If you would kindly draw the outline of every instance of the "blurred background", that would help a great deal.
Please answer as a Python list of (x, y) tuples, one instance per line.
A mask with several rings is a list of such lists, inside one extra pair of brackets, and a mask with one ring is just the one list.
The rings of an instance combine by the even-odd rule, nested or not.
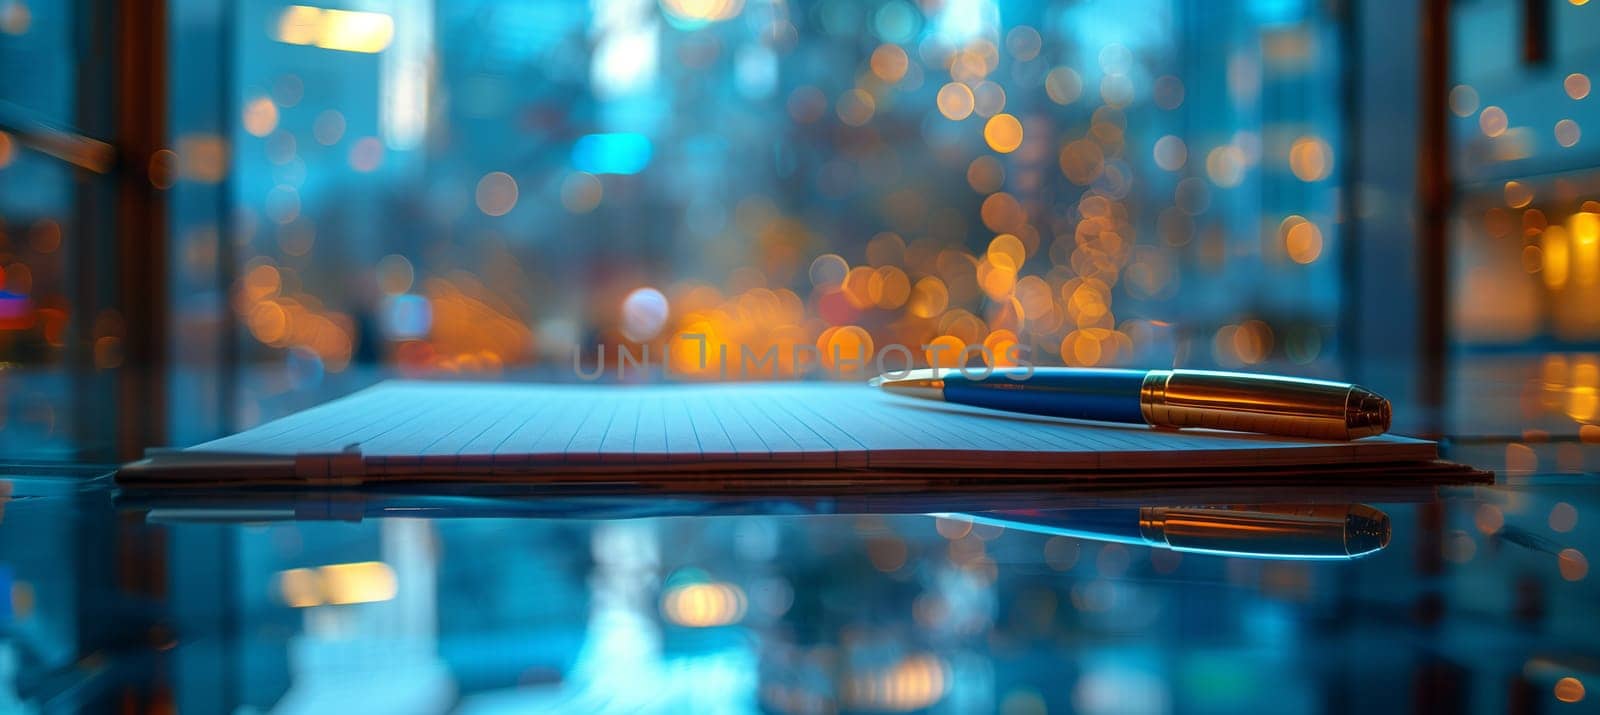
[[(876, 370), (870, 355), (887, 344), (909, 345), (918, 365), (959, 360), (960, 348), (1019, 349), (1033, 364), (1254, 369), (1360, 381), (1394, 398), (1406, 432), (1573, 430), (1596, 419), (1600, 288), (1600, 156), (1583, 137), (1599, 21), (1582, 0), (1381, 4), (1288, 0), (993, 3), (985, 0), (636, 0), (555, 2), (358, 0), (307, 5), (268, 0), (162, 2), (0, 0), (0, 444), (18, 457), (136, 456), (144, 445), (194, 444), (392, 375), (567, 380), (602, 368), (608, 380), (858, 378)], [(1451, 392), (1478, 388), (1484, 375), (1517, 377), (1508, 423), (1453, 424)], [(618, 376), (621, 348), (658, 366)], [(775, 353), (761, 370), (740, 370), (739, 356)]]
[[(1600, 156), (1590, 78), (1600, 57), (1600, 4), (1577, 0), (819, 0), (0, 0), (0, 457), (21, 477), (0, 479), (0, 711), (234, 712), (595, 710), (845, 712), (1577, 711), (1595, 706), (1595, 591), (1585, 554), (1596, 549), (1593, 444), (1600, 435)], [(607, 380), (860, 379), (877, 368), (844, 361), (895, 343), (924, 366), (969, 346), (1026, 348), (1034, 364), (1247, 369), (1359, 381), (1393, 398), (1401, 432), (1450, 436), (1446, 456), (1502, 471), (1502, 485), (1446, 491), (1415, 483), (1370, 495), (1394, 521), (1394, 545), (1359, 562), (1262, 561), (1173, 552), (909, 513), (936, 507), (823, 500), (533, 499), (517, 508), (442, 497), (433, 511), (334, 494), (230, 509), (113, 504), (84, 479), (153, 445), (187, 445), (260, 423), (389, 377), (571, 381), (600, 370)], [(698, 334), (709, 348), (665, 360), (661, 349)], [(766, 371), (740, 371), (739, 356), (773, 351)], [(622, 372), (621, 347), (652, 364)], [(1080, 505), (1142, 506), (1137, 496)]]

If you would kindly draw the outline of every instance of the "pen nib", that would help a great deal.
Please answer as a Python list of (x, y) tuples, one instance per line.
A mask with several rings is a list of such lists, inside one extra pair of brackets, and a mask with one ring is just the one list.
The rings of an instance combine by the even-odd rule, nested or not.
[(925, 399), (943, 400), (944, 382), (942, 373), (932, 370), (920, 369), (907, 371), (898, 375), (881, 375), (870, 380), (869, 384), (875, 387), (879, 387), (892, 394)]

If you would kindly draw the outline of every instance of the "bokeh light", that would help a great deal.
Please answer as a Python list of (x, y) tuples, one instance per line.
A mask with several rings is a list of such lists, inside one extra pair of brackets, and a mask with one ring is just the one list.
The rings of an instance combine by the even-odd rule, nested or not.
[(971, 89), (964, 84), (956, 82), (952, 82), (941, 87), (936, 98), (938, 109), (943, 116), (951, 120), (963, 120), (973, 113), (975, 106), (975, 99)]
[(1488, 106), (1479, 114), (1479, 126), (1484, 135), (1493, 138), (1502, 136), (1508, 129), (1508, 118), (1504, 110), (1496, 106)]
[(1591, 90), (1591, 85), (1589, 77), (1585, 74), (1579, 73), (1574, 73), (1566, 76), (1563, 82), (1563, 88), (1566, 94), (1573, 100), (1581, 100), (1587, 97)]
[(1014, 151), (1023, 143), (1023, 128), (1021, 124), (1014, 116), (1007, 114), (998, 114), (990, 118), (986, 124), (984, 130), (985, 139), (991, 149), (1000, 153), (1010, 153)]
[(1290, 167), (1296, 177), (1302, 181), (1311, 182), (1325, 179), (1332, 172), (1333, 156), (1331, 147), (1322, 139), (1315, 137), (1301, 137), (1294, 141), (1290, 150)]
[(659, 335), (666, 324), (669, 312), (668, 298), (660, 291), (651, 287), (644, 287), (633, 290), (625, 298), (621, 307), (621, 330), (625, 338), (636, 343), (649, 341)]

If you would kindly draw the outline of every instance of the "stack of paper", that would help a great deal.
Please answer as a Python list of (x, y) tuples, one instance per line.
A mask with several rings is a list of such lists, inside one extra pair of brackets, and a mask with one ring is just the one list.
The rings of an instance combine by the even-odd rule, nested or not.
[(1275, 474), (1303, 471), (1331, 474), (1434, 465), (1436, 444), (1392, 435), (1349, 442), (1323, 442), (1204, 431), (1175, 431), (1027, 416), (894, 397), (864, 385), (823, 383), (633, 386), (389, 382), (234, 435), (186, 449), (157, 453), (120, 471), (118, 480), (125, 485), (346, 484), (380, 481), (506, 481), (602, 483), (692, 479), (701, 484), (723, 480), (905, 479), (960, 475), (964, 478), (1101, 479), (1229, 472)]

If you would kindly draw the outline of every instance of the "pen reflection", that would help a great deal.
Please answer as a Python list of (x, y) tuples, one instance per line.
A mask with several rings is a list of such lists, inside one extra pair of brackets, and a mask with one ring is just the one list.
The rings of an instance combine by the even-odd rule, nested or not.
[(1008, 510), (955, 515), (975, 522), (1044, 534), (1169, 549), (1175, 551), (1261, 559), (1336, 560), (1354, 559), (1377, 552), (1389, 544), (1390, 524), (1386, 513), (1364, 504), (1278, 504), (1254, 505), (1065, 510)]

